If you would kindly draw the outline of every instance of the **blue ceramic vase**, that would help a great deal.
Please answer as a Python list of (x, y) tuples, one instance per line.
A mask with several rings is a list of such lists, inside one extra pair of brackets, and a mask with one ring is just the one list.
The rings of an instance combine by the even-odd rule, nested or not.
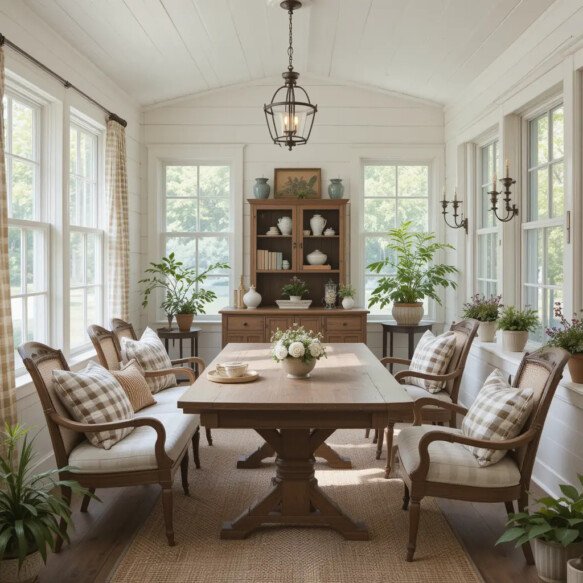
[(338, 178), (330, 179), (330, 183), (328, 187), (328, 191), (330, 199), (342, 199), (344, 192), (344, 186), (342, 183), (342, 179)]
[(256, 199), (268, 199), (270, 192), (270, 186), (271, 185), (267, 184), (268, 178), (256, 178), (256, 182), (253, 188), (254, 195)]

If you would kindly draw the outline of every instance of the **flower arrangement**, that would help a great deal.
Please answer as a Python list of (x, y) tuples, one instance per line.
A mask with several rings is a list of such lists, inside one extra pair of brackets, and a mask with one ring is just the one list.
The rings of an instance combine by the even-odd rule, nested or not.
[(502, 295), (487, 297), (476, 292), (471, 298), (469, 302), (464, 303), (463, 308), (463, 317), (469, 319), (474, 319), (480, 322), (494, 322), (498, 319), (500, 310), (503, 306), (501, 303)]
[(282, 295), (286, 295), (290, 297), (301, 297), (306, 294), (307, 294), (309, 290), (305, 282), (294, 276), (290, 281), (290, 282), (282, 287)]
[(573, 316), (569, 321), (565, 316), (560, 302), (555, 302), (554, 311), (555, 318), (560, 322), (561, 328), (555, 326), (546, 329), (545, 332), (549, 339), (547, 343), (548, 345), (562, 348), (566, 350), (571, 354), (578, 354), (583, 353), (583, 320)]
[(284, 331), (278, 328), (271, 338), (272, 345), (272, 357), (277, 362), (281, 362), (288, 358), (292, 358), (307, 362), (325, 357), (325, 347), (321, 342), (322, 338), (322, 334), (311, 331), (307, 331), (301, 326), (296, 325)]

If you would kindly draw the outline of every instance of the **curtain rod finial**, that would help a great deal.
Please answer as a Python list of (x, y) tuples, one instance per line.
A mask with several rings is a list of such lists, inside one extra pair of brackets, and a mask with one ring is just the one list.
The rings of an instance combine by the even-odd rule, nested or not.
[(115, 114), (110, 112), (108, 118), (111, 121), (115, 121), (124, 127), (124, 128), (127, 127), (127, 121)]
[(4, 45), (5, 41), (6, 40), (4, 35), (0, 33), (0, 47)]

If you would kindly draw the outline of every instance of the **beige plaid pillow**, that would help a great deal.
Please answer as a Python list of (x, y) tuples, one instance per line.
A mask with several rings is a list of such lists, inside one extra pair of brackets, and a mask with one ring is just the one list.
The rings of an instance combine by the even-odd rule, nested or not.
[[(81, 423), (96, 424), (132, 419), (134, 415), (133, 409), (127, 396), (120, 384), (108, 370), (90, 360), (85, 369), (78, 372), (59, 370), (53, 370), (53, 378), (54, 388), (59, 398), (74, 420)], [(132, 427), (85, 434), (87, 438), (94, 446), (108, 450), (119, 441), (133, 431)]]
[[(532, 410), (534, 393), (532, 389), (511, 388), (501, 371), (496, 369), (488, 377), (474, 402), (463, 420), (461, 430), (463, 435), (472, 438), (493, 441), (500, 441), (514, 438), (519, 435)], [(471, 446), (466, 446), (477, 459), (479, 465), (484, 467), (497, 463), (505, 456), (507, 450), (496, 450)]]
[[(419, 341), (412, 358), (409, 370), (429, 374), (446, 374), (451, 359), (454, 353), (456, 345), (456, 338), (454, 332), (448, 332), (436, 337), (431, 331), (426, 331)], [(412, 377), (407, 377), (404, 381), (408, 384), (418, 386), (432, 393), (437, 393), (443, 389), (446, 383), (442, 381), (429, 380)]]
[[(139, 340), (135, 340), (125, 337), (121, 338), (122, 359), (125, 364), (134, 358), (144, 371), (149, 372), (172, 368), (172, 364), (170, 359), (163, 344), (157, 335), (151, 328), (147, 327)], [(159, 377), (145, 378), (152, 393), (156, 393), (166, 388), (173, 387), (177, 384), (175, 375), (172, 374)]]

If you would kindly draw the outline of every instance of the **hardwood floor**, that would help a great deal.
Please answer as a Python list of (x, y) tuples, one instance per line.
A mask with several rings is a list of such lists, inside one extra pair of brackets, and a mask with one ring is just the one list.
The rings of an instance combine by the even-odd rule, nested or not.
[[(75, 530), (71, 535), (71, 545), (66, 545), (59, 555), (51, 555), (47, 565), (41, 575), (40, 583), (104, 583), (136, 531), (145, 520), (158, 498), (160, 491), (156, 485), (121, 489), (102, 490), (97, 492), (102, 502), (92, 501), (88, 513), (79, 513), (80, 499), (74, 502), (74, 514)], [(479, 570), (486, 583), (539, 583), (535, 568), (526, 566), (522, 551), (509, 545), (495, 547), (494, 543), (500, 533), (506, 518), (503, 504), (481, 504), (439, 500), (439, 504), (447, 519)], [(537, 496), (542, 492), (533, 487)]]

